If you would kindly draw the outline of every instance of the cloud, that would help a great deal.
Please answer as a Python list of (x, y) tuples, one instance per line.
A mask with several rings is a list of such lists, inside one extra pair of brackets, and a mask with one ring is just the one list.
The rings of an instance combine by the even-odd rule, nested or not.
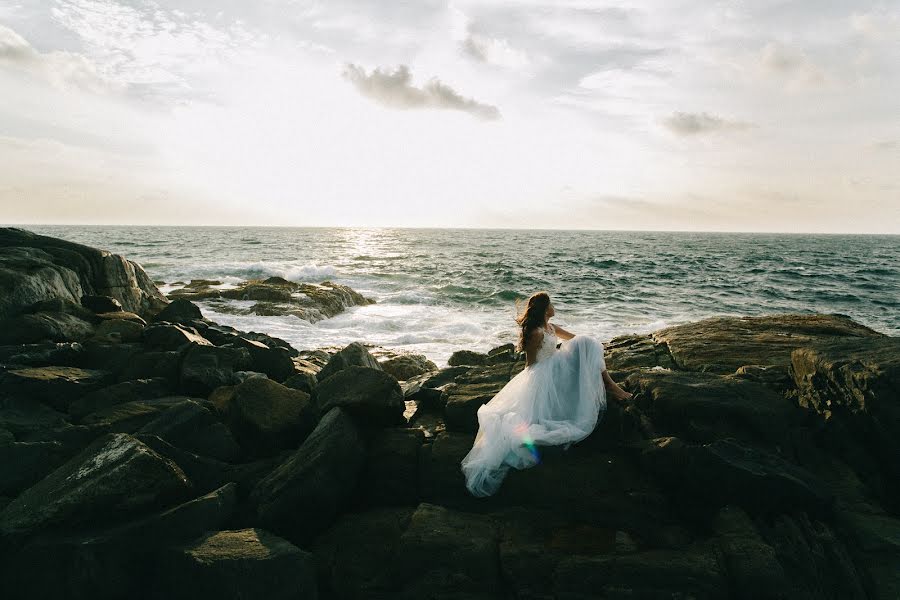
[(741, 130), (756, 127), (753, 124), (741, 121), (730, 120), (704, 112), (694, 113), (677, 111), (661, 120), (664, 127), (679, 136), (690, 136), (715, 132)]
[(762, 70), (764, 75), (784, 80), (789, 88), (796, 89), (818, 88), (829, 84), (830, 80), (826, 72), (809, 59), (804, 52), (798, 49), (789, 47), (775, 41), (770, 41), (761, 48), (758, 55), (758, 63)]
[(410, 72), (407, 65), (400, 65), (392, 72), (383, 72), (377, 67), (368, 75), (363, 67), (351, 63), (347, 63), (342, 74), (344, 78), (351, 82), (361, 94), (385, 106), (402, 109), (430, 108), (460, 110), (485, 120), (495, 120), (500, 118), (500, 110), (495, 106), (478, 102), (473, 99), (464, 97), (450, 87), (433, 78), (420, 88), (412, 85)]
[(900, 149), (900, 140), (883, 140), (870, 143), (870, 149), (878, 151), (892, 151)]
[(0, 25), (0, 66), (11, 68), (28, 73), (46, 81), (59, 89), (78, 89), (90, 92), (103, 92), (118, 88), (114, 83), (101, 76), (94, 64), (83, 55), (65, 51), (39, 52), (26, 40), (10, 28)]

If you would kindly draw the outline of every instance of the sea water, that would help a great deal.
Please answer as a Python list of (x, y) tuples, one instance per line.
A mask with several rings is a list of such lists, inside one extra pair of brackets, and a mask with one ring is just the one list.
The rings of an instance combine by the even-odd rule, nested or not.
[(139, 263), (165, 293), (192, 279), (217, 279), (225, 283), (274, 276), (301, 282), (332, 281), (350, 286), (377, 303), (352, 308), (337, 316), (313, 324), (293, 316), (235, 315), (216, 311), (214, 305), (198, 302), (204, 315), (218, 322), (283, 338), (300, 350), (340, 346), (354, 341), (423, 354), (442, 367), (455, 349), (485, 350), (517, 339), (515, 300), (544, 289), (550, 294), (557, 312), (551, 321), (573, 332), (608, 340), (620, 334), (639, 333), (713, 316), (765, 315), (784, 312), (844, 314), (880, 332), (900, 336), (900, 235), (876, 235), (473, 229), (104, 226), (25, 226), (28, 230), (106, 249)]

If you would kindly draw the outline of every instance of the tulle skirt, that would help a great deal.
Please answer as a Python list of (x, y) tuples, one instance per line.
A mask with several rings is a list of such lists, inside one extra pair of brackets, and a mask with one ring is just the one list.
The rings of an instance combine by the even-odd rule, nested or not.
[(593, 431), (606, 409), (606, 394), (601, 372), (606, 369), (602, 343), (590, 336), (578, 335), (562, 344), (559, 350), (519, 372), (487, 403), (477, 410), (479, 427), (473, 446), (461, 462), (467, 488), (472, 495), (482, 497), (495, 494), (510, 468), (522, 469), (531, 467), (540, 462), (539, 445), (570, 445), (585, 438)]

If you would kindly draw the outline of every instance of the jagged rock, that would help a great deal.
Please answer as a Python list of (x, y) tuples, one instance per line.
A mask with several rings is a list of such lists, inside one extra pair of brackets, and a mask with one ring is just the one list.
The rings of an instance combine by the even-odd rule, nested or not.
[(604, 358), (610, 371), (623, 372), (644, 367), (649, 368), (659, 367), (665, 369), (674, 369), (678, 368), (674, 361), (666, 343), (655, 340), (653, 334), (630, 334), (616, 337), (604, 344)]
[(483, 366), (489, 364), (488, 354), (467, 350), (454, 351), (447, 363), (451, 366), (459, 366), (463, 365), (476, 366)]
[(174, 549), (165, 556), (160, 572), (159, 589), (152, 597), (178, 599), (213, 598), (259, 598), (293, 600), (299, 598), (314, 600), (319, 597), (312, 554), (267, 531), (259, 529), (244, 529), (211, 532), (184, 546)]
[(233, 347), (246, 349), (250, 355), (252, 370), (263, 373), (273, 380), (282, 382), (295, 373), (293, 360), (288, 350), (278, 346), (270, 347), (261, 342), (235, 335), (228, 345)]
[(128, 434), (110, 434), (100, 438), (37, 484), (25, 491), (8, 505), (0, 515), (0, 531), (9, 534), (34, 531), (50, 527), (95, 522), (104, 522), (157, 507), (161, 502), (184, 496), (190, 485), (185, 475), (177, 465), (163, 458)]
[(633, 402), (651, 419), (656, 436), (674, 435), (691, 442), (708, 442), (727, 437), (761, 441), (772, 445), (783, 444), (789, 426), (800, 421), (802, 415), (794, 405), (768, 386), (742, 378), (706, 373), (673, 371), (669, 372), (638, 370), (631, 373), (623, 383), (635, 394)]
[(519, 372), (524, 368), (524, 363), (513, 363), (505, 362), (500, 364), (473, 368), (457, 377), (453, 386), (449, 386), (443, 391), (441, 401), (445, 406), (445, 415), (447, 428), (455, 431), (476, 432), (478, 428), (477, 412), (480, 406), (488, 402)]
[(164, 411), (181, 402), (191, 398), (183, 396), (168, 396), (149, 400), (143, 400), (126, 402), (90, 413), (81, 419), (82, 424), (102, 429), (109, 432), (126, 433), (133, 433), (157, 417)]
[(5, 318), (38, 301), (50, 298), (63, 298), (79, 305), (82, 296), (101, 295), (113, 297), (127, 310), (142, 314), (151, 314), (166, 305), (165, 299), (140, 266), (118, 255), (86, 246), (46, 236), (41, 236), (19, 228), (0, 228), (0, 288), (15, 291), (0, 298), (0, 319)]
[(109, 296), (93, 295), (86, 295), (81, 297), (81, 305), (95, 313), (103, 313), (124, 311), (122, 304), (115, 298)]
[(157, 321), (143, 329), (142, 340), (147, 347), (157, 350), (176, 350), (189, 343), (194, 343), (201, 346), (211, 346), (212, 344), (201, 335), (193, 327), (167, 322)]
[(299, 351), (294, 348), (285, 340), (263, 333), (252, 331), (240, 331), (232, 327), (205, 320), (194, 319), (187, 323), (195, 328), (215, 345), (220, 346), (236, 342), (241, 338), (261, 343), (270, 348), (281, 348), (287, 351), (291, 357), (299, 356)]
[(156, 435), (174, 445), (195, 453), (228, 462), (236, 460), (240, 456), (241, 451), (228, 428), (214, 417), (208, 409), (194, 400), (185, 400), (165, 410), (161, 414), (138, 430), (138, 434)]
[(381, 365), (369, 352), (365, 346), (358, 342), (354, 342), (344, 347), (343, 349), (331, 356), (327, 363), (316, 375), (318, 382), (322, 382), (339, 371), (350, 366), (358, 366), (371, 368), (381, 370)]
[[(900, 563), (900, 519), (884, 514), (869, 514), (850, 511), (837, 511), (837, 526), (848, 541), (849, 549), (854, 556), (857, 568), (861, 573), (862, 583), (867, 593), (865, 597), (880, 600), (887, 600), (900, 596), (900, 571), (897, 567)], [(846, 586), (850, 577), (836, 578), (838, 585)], [(846, 565), (842, 565), (844, 573), (848, 570)], [(862, 597), (858, 595), (851, 597)]]
[(116, 312), (100, 313), (96, 314), (96, 317), (100, 319), (102, 324), (103, 321), (111, 320), (127, 321), (136, 323), (143, 326), (147, 326), (147, 321), (138, 314), (128, 311), (114, 311)]
[(360, 430), (351, 417), (341, 407), (335, 407), (322, 417), (316, 428), (306, 439), (301, 447), (258, 483), (250, 496), (256, 507), (258, 522), (267, 528), (302, 545), (329, 526), (348, 503), (365, 463), (366, 446)]
[(68, 413), (77, 419), (81, 418), (91, 413), (105, 409), (119, 404), (141, 400), (149, 400), (166, 396), (172, 391), (170, 382), (163, 378), (149, 378), (120, 382), (88, 393), (71, 403), (68, 408)]
[(180, 386), (186, 393), (206, 396), (216, 387), (233, 383), (233, 372), (248, 369), (251, 364), (249, 352), (245, 349), (195, 345), (191, 344), (186, 353), (181, 364), (180, 379)]
[(444, 389), (453, 384), (457, 376), (469, 371), (471, 367), (467, 366), (458, 366), (442, 369), (436, 372), (425, 373), (401, 383), (404, 399), (408, 401), (415, 401), (420, 404), (435, 405), (439, 403)]
[(402, 392), (398, 383), (395, 379), (380, 369), (361, 366), (348, 366), (320, 382), (314, 390), (314, 399), (323, 414), (333, 407), (339, 406), (366, 423), (376, 425), (404, 425), (406, 421), (403, 416), (405, 408)]
[(141, 341), (144, 330), (144, 325), (134, 321), (122, 319), (108, 319), (103, 321), (97, 328), (94, 337), (99, 340), (114, 343), (120, 343), (122, 342), (129, 343)]
[(716, 317), (657, 330), (651, 335), (654, 342), (667, 344), (675, 363), (680, 369), (728, 374), (745, 365), (771, 366), (786, 369), (791, 362), (791, 353), (794, 349), (805, 346), (816, 340), (835, 336), (877, 338), (884, 335), (851, 320), (848, 316), (836, 314), (778, 314), (762, 316), (730, 317)]
[(7, 371), (0, 381), (0, 391), (9, 396), (27, 398), (43, 402), (60, 411), (66, 411), (70, 403), (89, 392), (100, 388), (109, 383), (112, 375), (106, 371), (57, 366), (32, 367)]
[(438, 368), (436, 364), (429, 360), (423, 355), (404, 354), (379, 363), (382, 369), (399, 381), (404, 381), (425, 373), (437, 370)]
[(202, 319), (201, 309), (187, 299), (179, 298), (172, 301), (153, 317), (153, 321), (157, 322), (161, 321), (165, 321), (173, 323), (188, 323), (195, 319)]
[[(254, 456), (270, 455), (280, 450), (297, 448), (315, 428), (319, 416), (316, 405), (311, 401), (309, 395), (301, 391), (295, 390), (265, 378), (253, 378), (233, 387), (229, 394), (213, 401), (226, 415), (231, 428), (243, 447)], [(216, 394), (221, 394), (225, 390), (221, 389)]]

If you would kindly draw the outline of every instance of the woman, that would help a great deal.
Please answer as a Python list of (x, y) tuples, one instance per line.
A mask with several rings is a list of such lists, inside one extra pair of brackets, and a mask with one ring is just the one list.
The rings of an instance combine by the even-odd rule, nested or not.
[[(606, 390), (608, 386), (612, 398), (621, 401), (631, 398), (631, 394), (619, 387), (607, 373), (602, 344), (593, 337), (577, 336), (548, 322), (555, 312), (547, 292), (537, 292), (529, 298), (524, 312), (515, 319), (520, 327), (518, 350), (525, 350), (526, 367), (508, 382), (491, 400), (477, 409), (479, 428), (472, 448), (460, 463), (470, 494), (481, 497), (495, 493), (510, 468), (524, 469), (536, 465), (540, 459), (536, 446), (565, 444), (565, 448), (587, 437), (593, 430), (606, 408)], [(568, 341), (558, 350), (556, 345), (559, 338)]]

